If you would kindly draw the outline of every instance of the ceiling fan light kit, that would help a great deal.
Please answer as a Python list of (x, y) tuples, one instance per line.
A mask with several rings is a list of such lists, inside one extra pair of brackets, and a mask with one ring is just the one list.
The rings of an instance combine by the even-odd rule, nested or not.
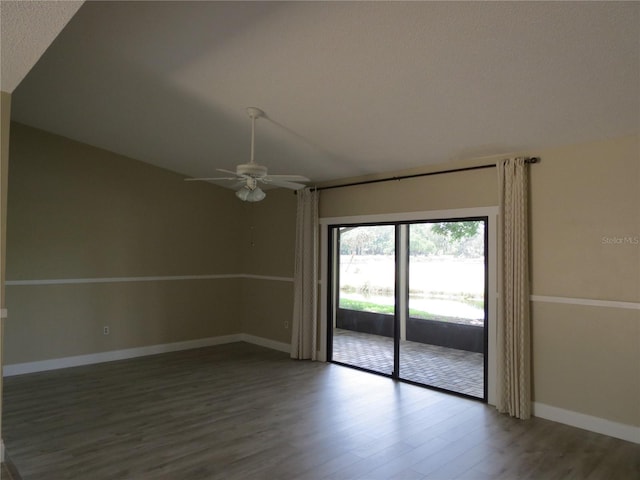
[(310, 182), (308, 178), (298, 175), (268, 175), (267, 167), (262, 165), (257, 164), (254, 160), (255, 146), (255, 119), (266, 116), (264, 112), (258, 108), (254, 107), (247, 107), (247, 113), (252, 122), (251, 139), (251, 155), (249, 163), (237, 165), (235, 172), (223, 169), (217, 169), (218, 171), (229, 174), (234, 175), (233, 177), (201, 178), (192, 178), (184, 180), (194, 181), (231, 180), (236, 181), (239, 179), (245, 183), (240, 189), (236, 191), (236, 196), (243, 201), (253, 202), (257, 202), (262, 200), (266, 197), (266, 193), (258, 187), (258, 182), (279, 187), (297, 190), (305, 187), (305, 185), (297, 182)]
[(246, 187), (243, 187), (236, 192), (236, 196), (240, 199), (244, 201), (251, 202), (257, 202), (262, 200), (266, 197), (266, 193), (257, 187), (252, 190)]
[(251, 177), (247, 179), (247, 183), (238, 190), (236, 192), (236, 196), (243, 201), (253, 202), (257, 202), (262, 200), (266, 197), (266, 193), (257, 186), (257, 182), (255, 178)]

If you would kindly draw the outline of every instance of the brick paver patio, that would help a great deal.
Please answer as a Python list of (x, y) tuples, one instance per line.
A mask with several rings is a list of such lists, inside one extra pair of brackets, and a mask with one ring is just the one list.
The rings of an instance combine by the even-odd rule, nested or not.
[[(400, 378), (480, 398), (484, 397), (484, 354), (471, 352), (409, 341), (400, 341)], [(333, 355), (332, 360), (391, 375), (393, 368), (393, 338), (335, 328), (333, 332)]]

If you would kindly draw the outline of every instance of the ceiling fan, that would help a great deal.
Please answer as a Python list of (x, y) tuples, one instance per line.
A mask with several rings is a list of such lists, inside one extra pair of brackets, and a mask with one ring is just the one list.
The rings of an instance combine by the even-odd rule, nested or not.
[(297, 182), (310, 182), (308, 178), (298, 175), (268, 175), (266, 166), (260, 165), (254, 161), (255, 127), (255, 122), (257, 118), (264, 117), (265, 113), (261, 110), (255, 107), (247, 107), (247, 113), (252, 122), (251, 139), (251, 155), (249, 163), (236, 165), (236, 172), (223, 169), (215, 169), (218, 171), (229, 174), (234, 176), (203, 178), (187, 178), (186, 181), (212, 181), (216, 180), (233, 181), (239, 182), (233, 188), (241, 187), (236, 192), (236, 196), (244, 201), (255, 202), (263, 200), (267, 195), (258, 185), (259, 183), (296, 190), (306, 187), (305, 185)]

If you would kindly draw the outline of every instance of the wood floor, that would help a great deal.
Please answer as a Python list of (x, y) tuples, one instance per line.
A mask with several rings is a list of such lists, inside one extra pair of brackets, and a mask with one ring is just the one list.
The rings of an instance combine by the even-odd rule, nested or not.
[(3, 462), (1, 463), (0, 464), (0, 480), (19, 480), (18, 474), (11, 468), (9, 464)]
[(292, 361), (285, 354), (241, 343), (15, 377), (5, 379), (3, 432), (8, 452), (24, 480), (105, 479), (131, 480), (264, 479), (627, 479), (640, 479), (640, 445), (638, 445), (540, 419), (520, 421), (501, 415), (490, 406), (332, 364)]

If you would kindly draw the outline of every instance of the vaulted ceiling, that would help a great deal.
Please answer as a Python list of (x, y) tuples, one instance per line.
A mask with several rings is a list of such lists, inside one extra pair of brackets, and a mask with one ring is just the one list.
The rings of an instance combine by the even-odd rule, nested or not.
[(244, 108), (256, 105), (269, 116), (257, 122), (256, 161), (269, 167), (270, 174), (303, 174), (316, 182), (410, 168), (456, 160), (543, 148), (640, 132), (640, 2), (97, 2), (85, 2), (12, 94), (12, 119), (191, 176), (212, 176), (217, 168), (231, 169), (249, 159), (250, 123)]

